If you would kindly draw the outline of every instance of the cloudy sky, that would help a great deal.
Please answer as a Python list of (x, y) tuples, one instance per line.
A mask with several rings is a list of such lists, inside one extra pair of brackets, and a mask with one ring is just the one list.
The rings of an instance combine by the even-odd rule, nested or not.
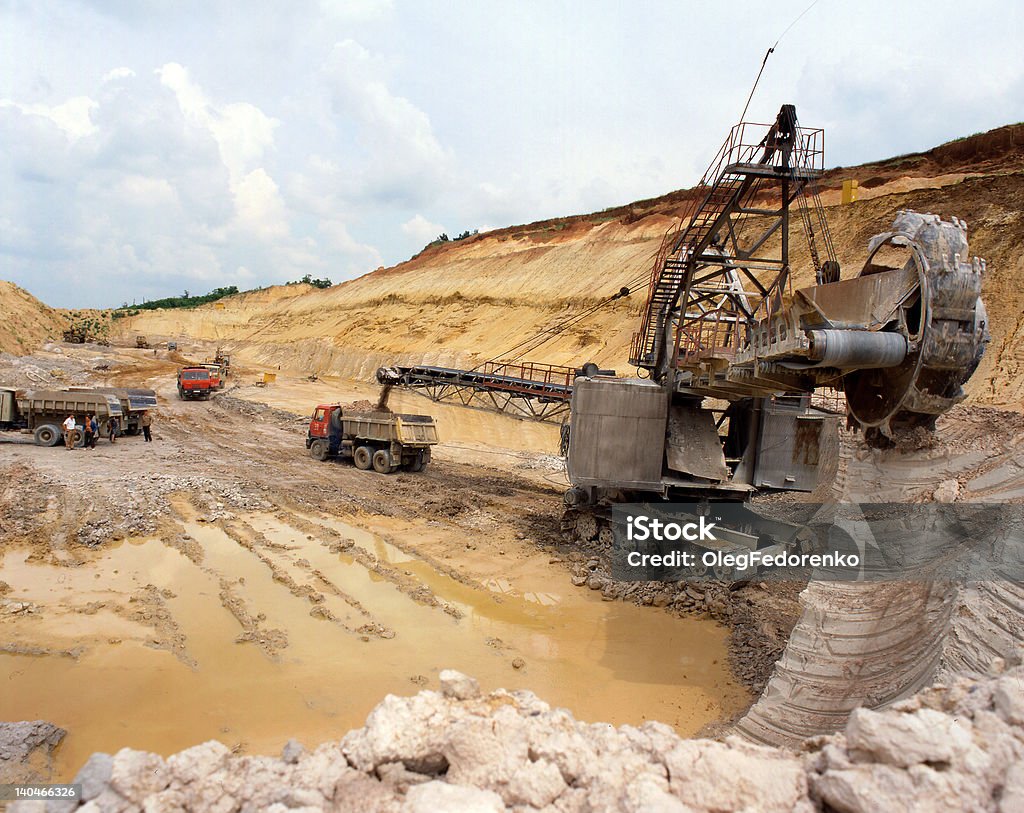
[[(602, 209), (694, 184), (739, 114), (765, 52), (811, 1), (659, 2), (571, 1), (235, 0), (0, 0), (0, 278), (12, 280), (55, 306), (108, 306), (229, 285), (250, 288), (314, 275), (338, 281), (409, 258), (442, 231), (453, 234)], [(782, 102), (795, 102), (803, 124), (827, 127), (828, 165), (846, 165), (915, 150), (1024, 118), (1021, 6), (1013, 2), (924, 0), (820, 0), (783, 38), (768, 64), (747, 119), (771, 120)]]

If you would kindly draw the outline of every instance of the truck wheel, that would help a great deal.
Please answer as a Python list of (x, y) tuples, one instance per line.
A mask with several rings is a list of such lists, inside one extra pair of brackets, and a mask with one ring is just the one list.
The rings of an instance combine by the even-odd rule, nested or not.
[(56, 446), (62, 436), (60, 430), (56, 425), (45, 424), (36, 428), (34, 434), (35, 443), (40, 446), (49, 447)]
[(353, 460), (356, 467), (361, 470), (367, 470), (371, 467), (373, 459), (373, 452), (371, 448), (365, 445), (357, 448), (353, 454)]
[(321, 462), (326, 460), (329, 454), (329, 446), (326, 440), (319, 439), (314, 441), (311, 445), (310, 450), (310, 456)]
[(426, 464), (423, 460), (422, 455), (417, 455), (407, 466), (408, 471), (413, 472), (419, 472), (423, 470)]
[(381, 449), (375, 452), (372, 459), (373, 468), (377, 472), (383, 474), (388, 474), (393, 470), (392, 457), (389, 451)]
[(129, 422), (125, 431), (125, 434), (131, 436), (137, 436), (140, 432), (140, 428), (139, 423)]

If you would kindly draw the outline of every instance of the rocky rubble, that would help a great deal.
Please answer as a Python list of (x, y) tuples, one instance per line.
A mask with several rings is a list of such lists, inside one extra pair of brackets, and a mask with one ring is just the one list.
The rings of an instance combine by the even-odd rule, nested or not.
[(248, 400), (227, 394), (243, 387), (236, 386), (224, 393), (215, 395), (216, 405), (256, 420), (274, 422), (285, 428), (294, 428), (295, 426), (309, 424), (309, 415), (303, 416), (284, 410), (273, 407), (261, 402)]
[[(83, 785), (82, 811), (155, 811), (185, 809), (229, 811), (459, 811), (642, 811), (788, 813), (895, 811), (984, 811), (1011, 813), (1024, 809), (1024, 667), (1004, 671), (998, 662), (991, 677), (933, 687), (884, 711), (856, 710), (843, 732), (806, 741), (802, 752), (752, 745), (734, 736), (721, 740), (683, 740), (669, 727), (653, 721), (637, 727), (580, 723), (565, 709), (553, 709), (529, 691), (481, 693), (475, 680), (452, 670), (440, 673), (440, 691), (424, 691), (412, 697), (387, 696), (369, 716), (364, 727), (310, 752), (291, 740), (280, 757), (235, 756), (221, 743), (208, 742), (166, 758), (126, 748), (114, 755), (94, 754), (75, 779)], [(12, 812), (69, 810), (74, 804), (14, 804)]]
[(52, 753), (66, 735), (66, 731), (48, 722), (36, 721), (30, 722), (0, 723), (0, 784), (44, 782), (50, 778), (52, 770)]

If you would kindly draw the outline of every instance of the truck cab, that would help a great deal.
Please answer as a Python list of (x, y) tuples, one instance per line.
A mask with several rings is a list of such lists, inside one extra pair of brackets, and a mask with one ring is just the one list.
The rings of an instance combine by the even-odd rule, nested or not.
[(336, 410), (340, 411), (340, 405), (318, 405), (312, 414), (307, 434), (307, 441), (306, 445), (309, 449), (314, 439), (329, 439), (329, 423), (330, 415)]
[(184, 367), (179, 371), (177, 379), (177, 387), (179, 396), (182, 400), (202, 398), (208, 400), (215, 385), (208, 370), (199, 366)]

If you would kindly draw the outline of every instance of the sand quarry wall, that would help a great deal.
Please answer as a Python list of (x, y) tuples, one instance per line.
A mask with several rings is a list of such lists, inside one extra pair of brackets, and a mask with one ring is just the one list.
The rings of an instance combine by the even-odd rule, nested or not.
[(67, 323), (67, 319), (61, 311), (44, 305), (26, 291), (10, 282), (0, 280), (0, 351), (20, 355), (28, 353), (45, 342), (59, 338)]
[[(193, 338), (221, 342), (247, 360), (270, 367), (367, 378), (383, 363), (423, 363), (462, 366), (501, 356), (525, 338), (552, 329), (630, 284), (632, 296), (610, 304), (526, 355), (529, 360), (577, 366), (591, 360), (627, 373), (629, 344), (644, 303), (648, 273), (665, 233), (675, 225), (685, 205), (685, 192), (604, 214), (557, 220), (508, 229), (426, 249), (408, 262), (323, 290), (290, 285), (249, 293), (196, 309), (146, 312), (115, 324), (127, 342), (138, 332), (153, 338)], [(846, 175), (871, 174), (864, 200), (840, 206), (837, 170), (825, 179), (823, 193), (835, 246), (846, 276), (856, 275), (864, 261), (868, 237), (886, 229), (899, 209), (909, 208), (965, 219), (970, 227), (971, 252), (989, 260), (984, 290), (993, 340), (981, 367), (968, 386), (973, 401), (1017, 409), (1024, 394), (1021, 360), (1024, 356), (1024, 297), (1019, 280), (1024, 276), (1024, 185), (1017, 153), (973, 175), (956, 166), (907, 159), (843, 171)], [(792, 258), (797, 287), (814, 283), (806, 245), (796, 225)]]

